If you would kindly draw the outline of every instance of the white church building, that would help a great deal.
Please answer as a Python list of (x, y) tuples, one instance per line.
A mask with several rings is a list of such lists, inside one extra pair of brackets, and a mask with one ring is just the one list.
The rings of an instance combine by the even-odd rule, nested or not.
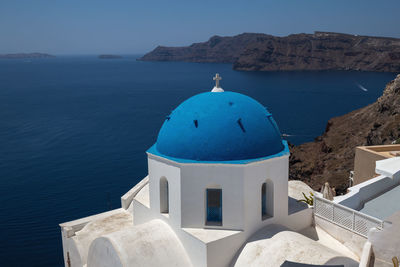
[(168, 115), (159, 132), (156, 143), (147, 151), (148, 161), (148, 175), (121, 198), (121, 208), (92, 216), (61, 224), (65, 266), (269, 266), (279, 266), (285, 260), (321, 264), (335, 257), (346, 257), (352, 264), (358, 260), (353, 256), (343, 248), (337, 249), (327, 247), (301, 233), (302, 229), (311, 229), (313, 224), (312, 209), (306, 204), (297, 202), (289, 193), (288, 171), (289, 167), (289, 151), (287, 142), (282, 140), (280, 131), (272, 116), (264, 106), (255, 100), (242, 94), (222, 90), (219, 86), (219, 75), (215, 79), (217, 83), (213, 90), (196, 95), (183, 102)]

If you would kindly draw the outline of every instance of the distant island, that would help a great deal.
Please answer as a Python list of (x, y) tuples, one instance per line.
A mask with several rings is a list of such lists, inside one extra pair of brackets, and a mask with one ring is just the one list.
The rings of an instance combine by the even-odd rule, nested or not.
[(198, 62), (232, 63), (235, 70), (252, 71), (284, 71), (307, 70), (352, 70), (363, 71), (400, 72), (400, 39), (395, 38), (363, 36), (328, 32), (316, 32), (312, 34), (294, 34), (284, 37), (278, 37), (270, 35), (257, 33), (245, 33), (231, 37), (212, 36), (207, 42), (195, 43), (186, 47), (169, 47), (159, 46), (139, 59), (143, 61), (175, 61)]
[(55, 56), (49, 54), (41, 53), (14, 53), (12, 54), (0, 54), (0, 59), (25, 59), (42, 58), (55, 58)]
[(101, 59), (121, 59), (122, 57), (123, 56), (115, 55), (106, 54), (102, 55), (99, 55), (98, 58)]

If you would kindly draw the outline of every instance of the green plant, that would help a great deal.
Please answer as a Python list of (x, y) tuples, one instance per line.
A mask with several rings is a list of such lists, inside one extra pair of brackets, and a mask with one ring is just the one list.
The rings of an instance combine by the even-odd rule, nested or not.
[(298, 202), (303, 202), (311, 206), (313, 206), (313, 204), (314, 196), (312, 192), (308, 192), (311, 194), (309, 195), (311, 196), (307, 197), (304, 192), (302, 192), (302, 193), (304, 197), (305, 198), (297, 201)]
[(392, 260), (394, 267), (399, 267), (399, 261), (397, 257), (393, 257)]

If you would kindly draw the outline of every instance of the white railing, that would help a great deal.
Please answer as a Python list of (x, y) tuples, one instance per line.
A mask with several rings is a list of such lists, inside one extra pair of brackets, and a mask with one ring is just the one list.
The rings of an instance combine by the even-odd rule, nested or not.
[(326, 199), (314, 196), (314, 214), (337, 225), (349, 230), (362, 236), (367, 237), (368, 233), (371, 228), (383, 229), (384, 221), (373, 217), (339, 204), (333, 202)]

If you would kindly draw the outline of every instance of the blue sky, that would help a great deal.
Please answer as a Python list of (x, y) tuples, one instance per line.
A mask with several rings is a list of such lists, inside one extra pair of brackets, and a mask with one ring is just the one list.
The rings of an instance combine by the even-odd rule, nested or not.
[(89, 54), (108, 53), (131, 54), (143, 53), (153, 49), (158, 45), (181, 46), (206, 40), (213, 35), (229, 36), (247, 32), (259, 32), (282, 36), (294, 33), (320, 31), (331, 31), (365, 35), (400, 37), (400, 0), (277, 0), (217, 1), (199, 0), (195, 1), (153, 0), (142, 1), (128, 0), (15, 0), (0, 0), (0, 53), (32, 52), (36, 51), (57, 54)]

